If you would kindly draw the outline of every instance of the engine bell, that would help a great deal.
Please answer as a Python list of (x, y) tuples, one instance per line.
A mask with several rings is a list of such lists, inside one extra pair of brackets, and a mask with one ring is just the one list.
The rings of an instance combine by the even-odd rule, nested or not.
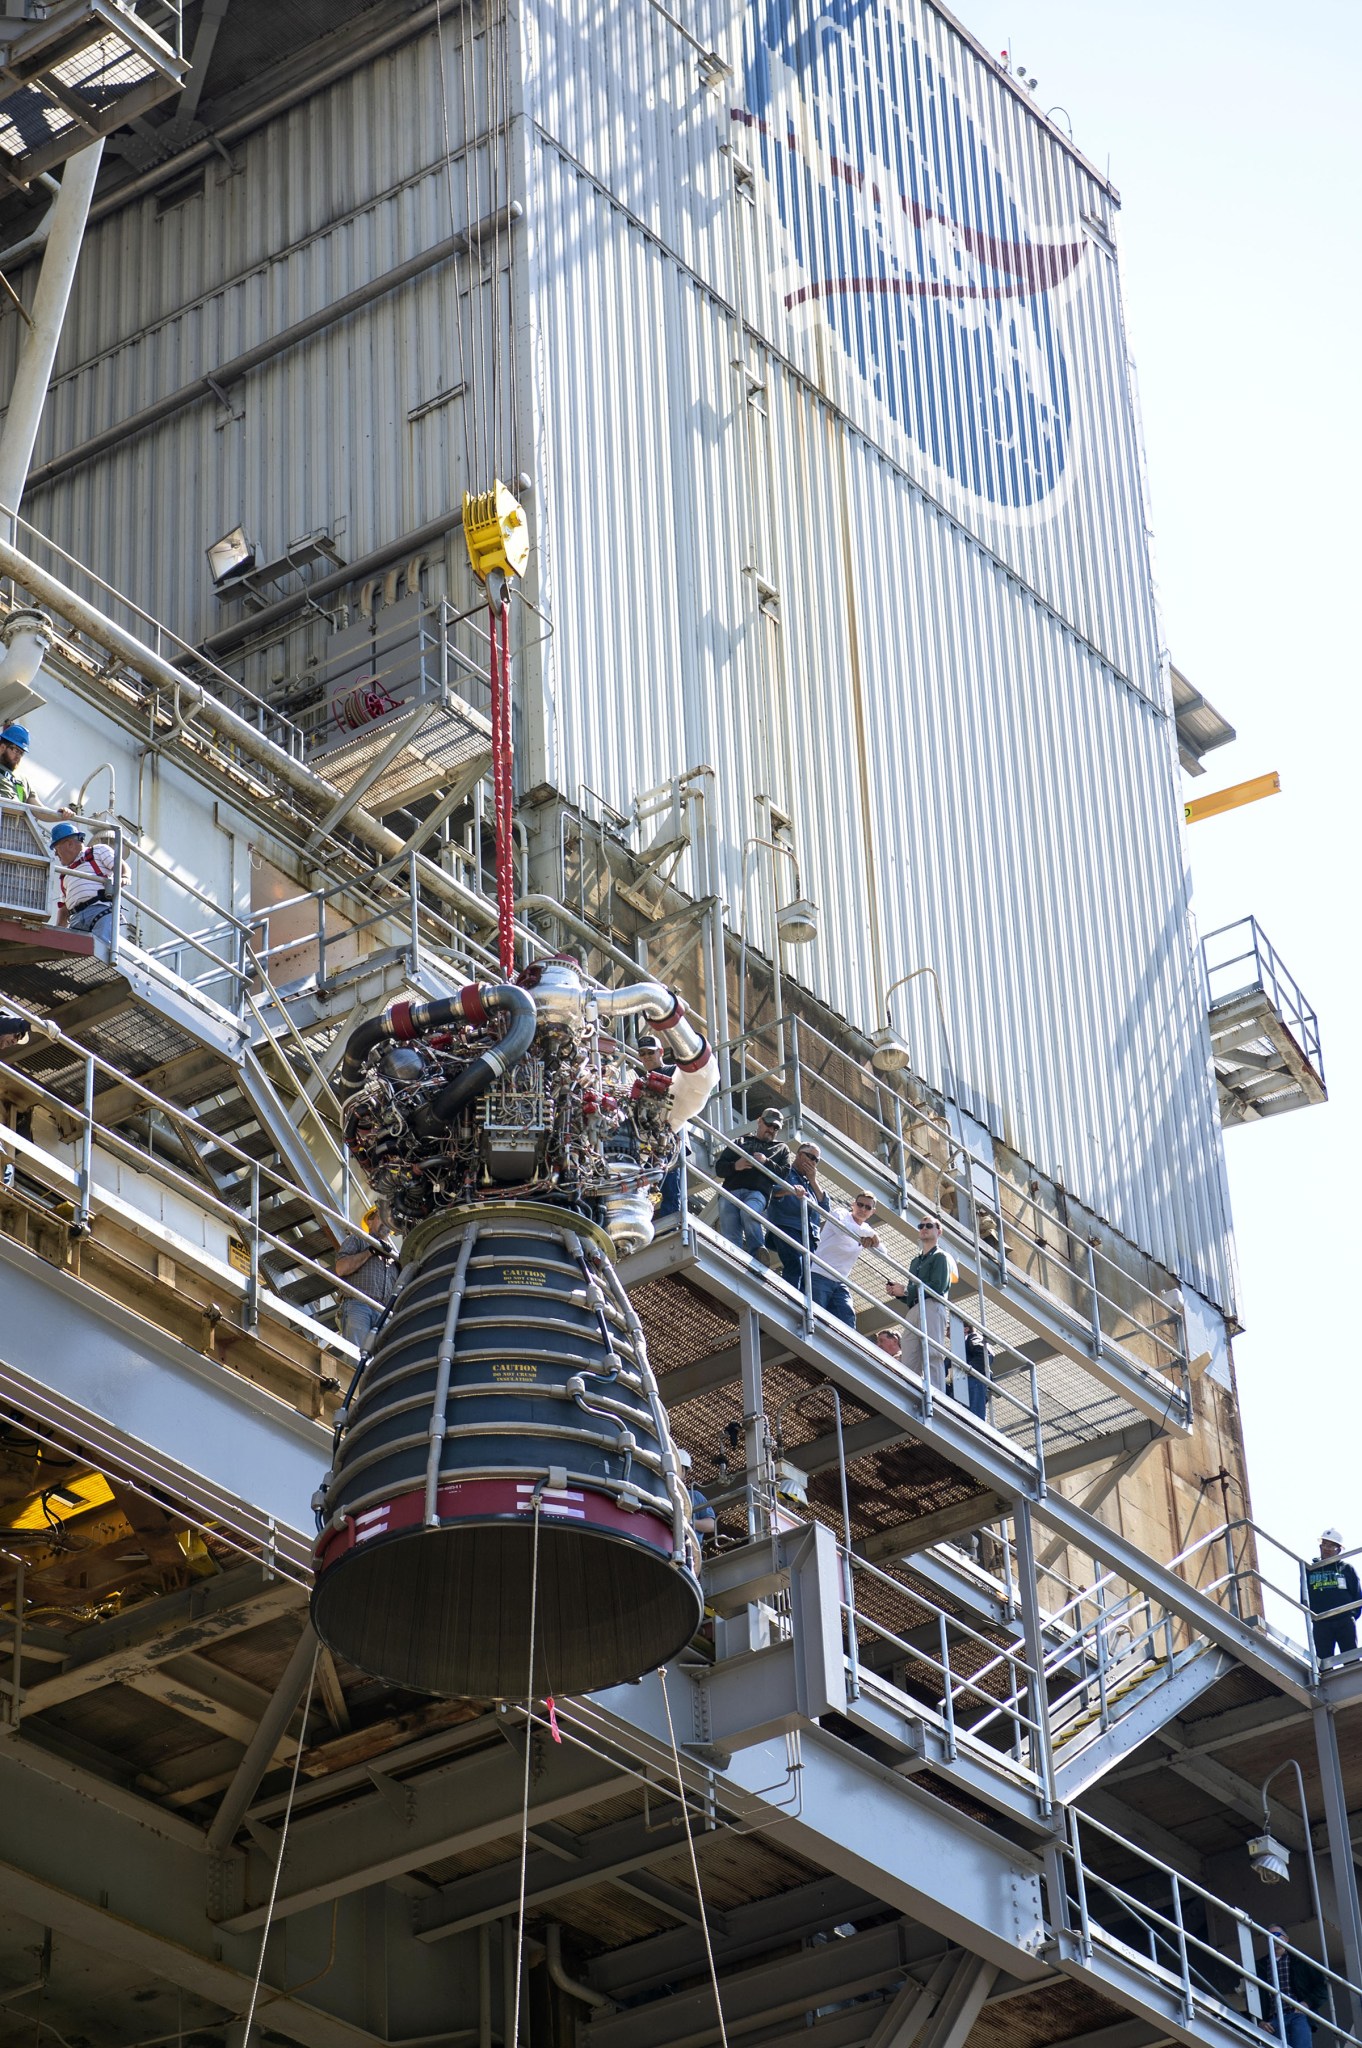
[[(333, 1469), (323, 1490), (312, 1615), (318, 1634), (333, 1651), (389, 1682), (449, 1696), (507, 1697), (589, 1691), (639, 1676), (674, 1655), (693, 1636), (703, 1613), (687, 1490), (637, 1320), (613, 1280), (611, 1238), (581, 1217), (554, 1208), (517, 1203), (439, 1213), (412, 1231), (404, 1245), (404, 1279), (349, 1400)], [(536, 1615), (531, 1672), (531, 1605)]]

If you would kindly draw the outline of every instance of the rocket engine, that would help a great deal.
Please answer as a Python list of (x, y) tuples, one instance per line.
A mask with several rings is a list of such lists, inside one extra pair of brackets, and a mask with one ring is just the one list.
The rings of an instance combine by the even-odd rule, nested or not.
[[(509, 981), (426, 1003), (400, 1003), (352, 1033), (339, 1074), (346, 1141), (408, 1234), (399, 1289), (339, 1417), (333, 1466), (319, 1492), (314, 1626), (328, 1646), (377, 1676), (430, 1692), (523, 1698), (529, 1692), (588, 1690), (640, 1675), (683, 1647), (703, 1614), (689, 1499), (639, 1324), (613, 1268), (614, 1254), (647, 1245), (653, 1233), (651, 1192), (679, 1157), (685, 1123), (711, 1095), (718, 1076), (712, 1052), (671, 991), (648, 982), (609, 992), (589, 986), (573, 959), (554, 958)], [(602, 1048), (603, 1025), (620, 1017), (645, 1017), (674, 1057), (674, 1072), (632, 1080)]]

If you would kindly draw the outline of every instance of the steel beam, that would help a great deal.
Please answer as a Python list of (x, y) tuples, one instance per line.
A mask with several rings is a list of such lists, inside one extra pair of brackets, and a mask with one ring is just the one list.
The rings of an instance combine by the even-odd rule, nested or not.
[[(311, 1624), (307, 1622), (272, 1696), (268, 1700), (256, 1726), (249, 1736), (243, 1757), (208, 1830), (206, 1840), (208, 1848), (216, 1853), (228, 1848), (280, 1746), (312, 1676), (321, 1647)], [(306, 1742), (306, 1727), (300, 1728), (296, 1742)]]
[(891, 1998), (867, 2037), (866, 2048), (911, 2048), (933, 2015), (961, 1960), (957, 1955), (946, 1955), (924, 1983), (911, 1976)]
[(8, 1391), (23, 1407), (25, 1380), (39, 1397), (54, 1392), (72, 1408), (96, 1419), (102, 1434), (126, 1445), (129, 1467), (174, 1464), (296, 1532), (308, 1526), (310, 1497), (330, 1458), (330, 1432), (240, 1376), (196, 1352), (11, 1240), (0, 1235), (0, 1283), (4, 1298), (3, 1353)]
[[(1176, 1729), (1184, 1756), (1206, 1755), (1246, 1740), (1265, 1736), (1301, 1724), (1310, 1711), (1277, 1698), (1271, 1698), (1201, 1718), (1188, 1726), (1178, 1725)], [(1128, 1763), (1111, 1774), (1111, 1782), (1123, 1784), (1166, 1769), (1166, 1759), (1161, 1756), (1152, 1760)]]
[[(675, 1856), (686, 1840), (679, 1805), (670, 1817), (633, 1816), (563, 1841), (555, 1835), (558, 1847), (530, 1852), (525, 1863), (525, 1912), (535, 1913), (585, 1887), (610, 1882)], [(516, 1911), (521, 1877), (519, 1854), (505, 1862), (454, 1880), (414, 1906), (412, 1928), (421, 1942), (436, 1942)]]
[[(734, 1754), (723, 1769), (705, 1773), (714, 1797), (756, 1827), (779, 1822), (779, 1841), (819, 1867), (860, 1887), (947, 1938), (984, 1954), (1021, 1977), (1041, 1974), (1033, 1958), (1043, 1941), (1039, 1859), (814, 1724), (802, 1729), (799, 1756), (792, 1767), (783, 1740), (752, 1746)], [(573, 1721), (602, 1739), (628, 1744), (667, 1771), (670, 1746), (659, 1680), (652, 1676), (638, 1685), (611, 1689), (573, 1706)]]
[[(405, 1780), (387, 1774), (383, 1791), (374, 1786), (324, 1810), (294, 1815), (275, 1912), (279, 1920), (517, 1833), (521, 1825), (524, 1771), (523, 1750), (497, 1735), (489, 1747)], [(566, 1817), (584, 1807), (637, 1789), (638, 1776), (571, 1745), (552, 1748), (544, 1768), (531, 1779), (529, 1826)], [(222, 1916), (221, 1925), (232, 1934), (256, 1929), (263, 1924), (274, 1856), (257, 1848), (248, 1854), (245, 1904)], [(269, 1847), (272, 1837), (257, 1823), (255, 1833)]]
[(1339, 1921), (1343, 1938), (1347, 1977), (1356, 1988), (1353, 1998), (1353, 2030), (1362, 2024), (1362, 1909), (1359, 1905), (1357, 1875), (1334, 1719), (1327, 1706), (1319, 1705), (1312, 1713), (1325, 1810), (1328, 1843)]
[[(207, 1864), (199, 1832), (159, 1814), (146, 1826), (102, 1798), (24, 1767), (22, 1743), (0, 1749), (0, 1808), (5, 1814), (4, 1858), (0, 1862), (0, 1919), (34, 1918), (58, 1934), (218, 2003), (228, 2014), (245, 2010), (258, 1955), (258, 1937), (238, 1940), (212, 1924), (204, 1910)], [(295, 1941), (286, 1975), (281, 1954), (272, 1950), (265, 1976), (269, 2026), (308, 2048), (380, 2048), (380, 2038), (344, 2015), (363, 2010), (363, 1939), (358, 1905), (352, 1922), (340, 1924), (333, 1967), (302, 1995), (274, 1993), (274, 1984), (313, 1974), (309, 1960), (326, 1961), (330, 1915), (320, 1916), (303, 1941)], [(407, 1950), (418, 1967), (422, 1952)], [(309, 1959), (298, 1969), (299, 1952)]]
[[(721, 1978), (719, 1988), (725, 2026), (730, 2034), (745, 2033), (845, 2000), (865, 1996), (901, 1982), (911, 1957), (910, 1930), (899, 1920), (750, 1966)], [(578, 2028), (578, 2048), (704, 2048), (720, 2036), (713, 1989), (707, 1978), (694, 1986), (594, 2020)]]
[[(1234, 1665), (1227, 1652), (1208, 1645), (1146, 1679), (1134, 1693), (1120, 1700), (1111, 1727), (1075, 1744), (1072, 1755), (1061, 1741), (1056, 1760), (1056, 1789), (1061, 1799), (1068, 1803), (1112, 1769), (1115, 1763), (1155, 1736), (1168, 1741), (1173, 1733), (1169, 1724)], [(1190, 1769), (1194, 1760), (1186, 1757), (1182, 1761)]]
[[(722, 1970), (759, 1957), (774, 1946), (798, 1943), (880, 1907), (878, 1900), (855, 1883), (826, 1875), (786, 1892), (727, 1909), (724, 1929), (711, 1934), (716, 1964)], [(591, 1959), (583, 1972), (591, 1984), (616, 2000), (627, 2000), (655, 1985), (700, 1972), (707, 1966), (702, 1936), (687, 1927), (657, 1933)]]
[(26, 1718), (105, 1685), (135, 1683), (143, 1674), (176, 1657), (197, 1652), (211, 1644), (248, 1631), (306, 1604), (306, 1589), (282, 1578), (266, 1580), (257, 1566), (239, 1566), (217, 1578), (144, 1603), (111, 1620), (90, 1627), (76, 1636), (71, 1654), (60, 1671), (25, 1690), (24, 1711)]
[(921, 2036), (921, 2048), (963, 2048), (982, 2009), (998, 1972), (998, 1966), (967, 1952), (960, 1957)]

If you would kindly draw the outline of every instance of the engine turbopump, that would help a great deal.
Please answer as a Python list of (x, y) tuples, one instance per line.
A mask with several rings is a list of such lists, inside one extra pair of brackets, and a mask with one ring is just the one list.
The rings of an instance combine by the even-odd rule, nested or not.
[[(422, 1004), (399, 1003), (352, 1033), (340, 1071), (346, 1141), (399, 1222), (409, 1225), (446, 1207), (529, 1198), (574, 1210), (601, 1223), (620, 1251), (634, 1250), (652, 1238), (651, 1192), (679, 1156), (684, 1125), (706, 1103), (717, 1082), (717, 1065), (705, 1037), (691, 1025), (675, 992), (649, 981), (610, 991), (589, 985), (574, 958), (558, 956), (530, 966), (514, 983), (468, 986), (456, 995)], [(670, 1076), (636, 1081), (621, 1067), (602, 1026), (640, 1016), (658, 1033), (676, 1063)]]

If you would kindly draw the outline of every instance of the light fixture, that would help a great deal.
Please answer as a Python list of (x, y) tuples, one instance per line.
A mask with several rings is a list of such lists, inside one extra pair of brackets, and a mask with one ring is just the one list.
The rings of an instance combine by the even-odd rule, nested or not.
[(1266, 1833), (1248, 1840), (1248, 1851), (1252, 1868), (1263, 1882), (1274, 1884), (1287, 1881), (1289, 1874), (1289, 1851), (1270, 1834)]
[(875, 1031), (871, 1039), (871, 1063), (877, 1071), (884, 1073), (900, 1072), (911, 1064), (911, 1050), (890, 1024)]
[(256, 565), (256, 549), (243, 527), (238, 526), (206, 548), (206, 554), (214, 587), (219, 588), (229, 581), (249, 573)]
[(779, 938), (788, 944), (803, 944), (811, 942), (817, 937), (819, 926), (817, 905), (809, 899), (799, 897), (780, 907), (776, 915), (776, 927)]

